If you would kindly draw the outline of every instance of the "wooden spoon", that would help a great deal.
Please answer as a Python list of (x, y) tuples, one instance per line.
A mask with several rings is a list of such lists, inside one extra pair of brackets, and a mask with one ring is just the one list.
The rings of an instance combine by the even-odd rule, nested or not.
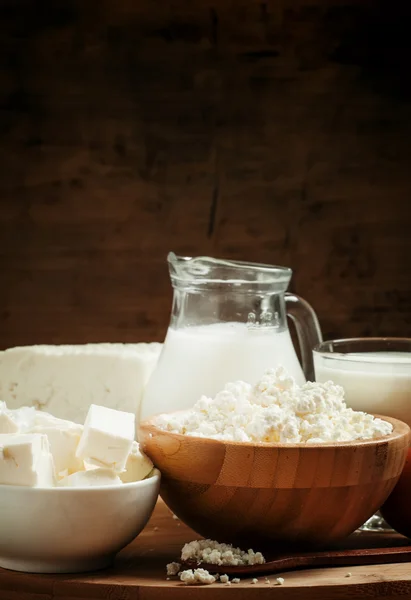
[(251, 575), (266, 573), (274, 573), (303, 568), (333, 567), (378, 564), (411, 562), (411, 545), (385, 548), (373, 548), (351, 549), (292, 554), (274, 557), (263, 564), (250, 566), (227, 566), (203, 563), (197, 563), (193, 561), (186, 561), (182, 563), (185, 568), (190, 569), (201, 567), (212, 573), (223, 573), (229, 575)]

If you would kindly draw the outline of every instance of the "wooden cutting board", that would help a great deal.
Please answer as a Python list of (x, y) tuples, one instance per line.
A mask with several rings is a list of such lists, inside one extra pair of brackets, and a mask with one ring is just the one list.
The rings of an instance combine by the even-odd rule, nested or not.
[[(87, 599), (132, 600), (193, 600), (206, 597), (212, 600), (219, 600), (228, 596), (233, 600), (246, 600), (250, 598), (277, 600), (339, 600), (348, 599), (411, 597), (411, 562), (385, 564), (288, 570), (292, 565), (284, 563), (285, 570), (272, 575), (270, 573), (241, 575), (241, 582), (230, 586), (219, 583), (209, 586), (185, 586), (177, 580), (166, 581), (165, 565), (179, 557), (182, 544), (198, 537), (194, 532), (172, 517), (164, 503), (160, 500), (149, 524), (138, 538), (119, 554), (113, 567), (104, 571), (77, 575), (40, 575), (19, 573), (0, 569), (0, 600), (83, 600)], [(397, 534), (355, 534), (347, 540), (345, 547), (350, 549), (386, 547), (400, 549), (401, 554), (395, 560), (407, 558), (411, 542)], [(276, 577), (281, 575), (285, 581), (282, 586), (276, 585)], [(386, 559), (385, 555), (377, 558), (380, 563)], [(258, 583), (251, 584), (254, 576), (258, 577)], [(287, 560), (286, 555), (276, 559)], [(287, 558), (296, 560), (296, 555)]]

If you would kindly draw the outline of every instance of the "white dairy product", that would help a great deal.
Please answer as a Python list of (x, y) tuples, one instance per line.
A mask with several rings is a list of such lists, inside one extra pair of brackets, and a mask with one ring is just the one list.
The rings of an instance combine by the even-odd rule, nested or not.
[[(19, 485), (51, 485), (56, 482), (60, 485), (71, 487), (105, 485), (116, 485), (140, 480), (148, 476), (153, 468), (152, 461), (140, 451), (139, 445), (134, 439), (134, 429), (135, 415), (97, 406), (90, 406), (86, 436), (83, 425), (57, 418), (50, 414), (31, 407), (24, 407), (14, 410), (9, 410), (4, 402), (0, 402), (0, 424), (3, 412), (18, 428), (18, 432), (0, 434), (0, 450), (4, 445), (4, 451), (0, 458), (3, 462), (3, 472), (0, 465), (0, 483), (13, 480)], [(76, 455), (81, 438), (85, 458)], [(47, 483), (51, 468), (52, 483)], [(41, 468), (38, 474), (36, 468), (37, 463)], [(112, 469), (125, 469), (118, 473)], [(1, 481), (2, 471), (5, 480)], [(12, 454), (8, 446), (14, 449)], [(10, 464), (3, 461), (10, 459)], [(13, 470), (17, 464), (18, 470)]]
[(193, 570), (188, 570), (182, 571), (179, 575), (181, 581), (187, 585), (205, 584), (206, 585), (213, 584), (217, 579), (206, 570), (201, 568), (198, 568)]
[(228, 585), (229, 581), (229, 576), (225, 574), (224, 574), (220, 576), (220, 582), (223, 583), (227, 583)]
[(10, 411), (13, 415), (13, 417), (16, 422), (18, 426), (18, 430), (22, 432), (28, 432), (33, 425), (34, 427), (38, 412), (41, 412), (32, 407), (23, 406), (17, 409), (11, 410)]
[(239, 548), (235, 547), (230, 544), (220, 543), (216, 541), (208, 539), (203, 539), (199, 540), (195, 540), (184, 545), (181, 552), (181, 559), (183, 562), (188, 561), (194, 561), (199, 564), (201, 563), (225, 566), (256, 565), (265, 563), (265, 559), (261, 552), (255, 552), (251, 549), (244, 551)]
[(152, 377), (147, 386), (141, 408), (140, 420), (156, 414), (190, 408), (201, 395), (214, 396), (224, 385), (227, 381), (236, 381), (240, 378), (253, 384), (257, 382), (268, 368), (281, 364), (301, 383), (305, 381), (303, 373), (295, 352), (288, 329), (280, 331), (267, 327), (249, 327), (245, 324), (231, 322), (200, 326), (195, 326), (178, 329), (169, 328), (164, 344), (164, 349)]
[(155, 420), (158, 426), (171, 432), (216, 439), (243, 442), (288, 443), (317, 443), (366, 439), (384, 436), (392, 432), (392, 424), (365, 413), (354, 411), (344, 403), (344, 389), (330, 381), (325, 383), (308, 382), (300, 386), (288, 374), (282, 366), (275, 369), (269, 369), (262, 378), (254, 387), (247, 383), (240, 381), (228, 384), (213, 398), (202, 396), (191, 410), (179, 413), (159, 415)]
[(283, 585), (285, 583), (285, 579), (281, 577), (278, 577), (277, 579), (276, 577), (276, 581), (277, 585)]
[(110, 469), (100, 468), (91, 469), (77, 472), (65, 476), (59, 481), (58, 485), (64, 487), (89, 487), (100, 486), (121, 485), (122, 483), (117, 473)]
[(135, 414), (116, 410), (92, 404), (89, 409), (82, 434), (76, 452), (76, 456), (94, 465), (111, 468), (117, 471), (124, 471), (129, 454), (131, 450), (135, 435)]
[(140, 451), (140, 447), (138, 442), (134, 441), (125, 466), (125, 470), (118, 475), (123, 483), (127, 483), (144, 479), (152, 470), (154, 465), (150, 459)]
[(49, 444), (46, 436), (41, 434), (12, 434), (0, 434), (0, 484), (36, 487), (50, 487), (54, 485), (54, 468), (52, 456), (49, 449)]
[(7, 408), (6, 404), (4, 402), (0, 402), (0, 434), (15, 433), (20, 429), (16, 421), (11, 412)]
[(84, 469), (83, 461), (76, 457), (76, 450), (83, 430), (83, 426), (69, 421), (57, 418), (48, 413), (36, 410), (34, 407), (21, 407), (20, 409), (12, 410), (10, 412), (20, 432), (25, 433), (41, 433), (47, 435), (54, 462), (56, 478), (63, 471), (70, 473)]
[(58, 417), (80, 423), (84, 422), (89, 406), (93, 403), (129, 412), (138, 413), (143, 390), (157, 362), (162, 346), (158, 343), (119, 344), (108, 344), (63, 345), (59, 346), (42, 345), (13, 348), (0, 352), (0, 398), (5, 401), (11, 410), (24, 406), (33, 406), (49, 412)]
[(320, 382), (331, 380), (344, 387), (346, 402), (353, 409), (385, 415), (400, 419), (411, 426), (411, 353), (401, 352), (366, 352), (362, 353), (348, 353), (343, 355), (314, 353), (314, 359), (316, 380)]
[(181, 568), (181, 564), (176, 562), (172, 562), (166, 565), (166, 571), (168, 576), (176, 576), (179, 572)]
[(83, 461), (76, 456), (76, 452), (82, 432), (82, 426), (73, 423), (73, 427), (65, 427), (61, 428), (40, 426), (34, 426), (30, 431), (34, 433), (41, 433), (46, 435), (49, 441), (51, 453), (53, 457), (55, 469), (55, 474), (58, 479), (60, 472), (66, 471), (70, 474), (84, 469)]

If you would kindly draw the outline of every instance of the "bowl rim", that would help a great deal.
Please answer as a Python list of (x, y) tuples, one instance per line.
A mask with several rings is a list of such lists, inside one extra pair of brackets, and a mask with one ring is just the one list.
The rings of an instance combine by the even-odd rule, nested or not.
[(220, 445), (234, 447), (241, 447), (256, 448), (269, 450), (278, 449), (297, 450), (308, 449), (306, 450), (325, 448), (329, 449), (342, 448), (358, 448), (370, 446), (377, 446), (407, 436), (410, 438), (411, 428), (404, 422), (395, 418), (377, 414), (369, 413), (374, 417), (390, 422), (393, 426), (393, 430), (390, 434), (376, 438), (364, 439), (341, 442), (308, 443), (304, 442), (294, 443), (249, 442), (242, 442), (229, 440), (209, 438), (171, 432), (156, 426), (153, 422), (160, 415), (155, 415), (143, 421), (138, 425), (138, 429), (150, 433), (153, 431), (157, 434), (165, 435), (180, 441), (186, 441), (211, 445)]
[[(399, 344), (411, 345), (411, 337), (399, 337), (381, 336), (379, 337), (364, 337), (342, 338), (329, 338), (315, 345), (312, 350), (313, 354), (320, 356), (329, 360), (335, 360), (351, 362), (385, 364), (398, 363), (398, 359), (393, 358), (382, 361), (375, 361), (374, 357), (367, 358), (366, 351), (357, 350), (357, 354), (362, 354), (360, 362), (357, 356), (352, 356), (353, 352), (347, 352), (336, 350), (331, 351), (327, 349), (328, 344), (332, 344), (337, 346), (349, 343), (354, 344), (361, 344), (372, 347), (375, 344), (381, 343), (394, 345)], [(384, 352), (390, 352), (390, 348), (386, 348)], [(395, 348), (392, 352), (399, 352)], [(408, 359), (403, 364), (408, 364)], [(374, 350), (374, 352), (378, 352), (382, 350)]]
[(45, 492), (53, 494), (57, 493), (56, 490), (62, 493), (73, 493), (84, 492), (97, 493), (103, 490), (107, 492), (111, 490), (115, 490), (117, 491), (143, 488), (152, 486), (161, 480), (161, 472), (155, 466), (149, 476), (141, 480), (132, 482), (112, 485), (86, 486), (77, 486), (73, 487), (57, 486), (51, 487), (39, 486), (35, 487), (31, 486), (0, 484), (0, 495), (3, 491), (8, 490), (13, 491), (30, 490), (30, 493), (43, 493)]

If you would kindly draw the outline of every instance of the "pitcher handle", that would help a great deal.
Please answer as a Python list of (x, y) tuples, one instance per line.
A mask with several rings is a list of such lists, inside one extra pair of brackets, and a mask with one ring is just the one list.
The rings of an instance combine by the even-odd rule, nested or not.
[(314, 347), (322, 341), (322, 335), (318, 319), (314, 311), (308, 302), (296, 295), (290, 293), (286, 293), (285, 298), (287, 314), (292, 320), (295, 325), (300, 346), (303, 371), (307, 381), (314, 381), (315, 376), (314, 371), (313, 355), (312, 351)]

